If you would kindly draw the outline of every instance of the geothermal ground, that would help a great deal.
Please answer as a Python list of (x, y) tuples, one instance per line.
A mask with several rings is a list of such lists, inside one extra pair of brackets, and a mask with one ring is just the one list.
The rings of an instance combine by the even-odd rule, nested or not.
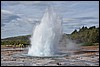
[(69, 55), (67, 56), (55, 58), (44, 58), (28, 57), (21, 56), (19, 55), (24, 54), (28, 52), (28, 48), (19, 48), (5, 47), (1, 46), (1, 66), (99, 66), (99, 46), (83, 46), (85, 47), (81, 46), (80, 49), (81, 50), (72, 51), (74, 50), (67, 51), (66, 49), (62, 49), (62, 52), (66, 53)]

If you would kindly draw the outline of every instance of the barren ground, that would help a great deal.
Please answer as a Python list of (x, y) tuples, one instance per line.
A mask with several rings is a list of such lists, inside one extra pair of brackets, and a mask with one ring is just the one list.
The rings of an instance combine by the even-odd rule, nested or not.
[(14, 56), (17, 54), (23, 54), (28, 52), (28, 49), (26, 48), (16, 48), (1, 46), (1, 66), (99, 66), (99, 46), (81, 46), (80, 49), (81, 50), (71, 51), (72, 50), (68, 51), (66, 49), (62, 49), (62, 52), (67, 53), (69, 53), (69, 55), (67, 56), (56, 58), (40, 58), (28, 57), (24, 57)]

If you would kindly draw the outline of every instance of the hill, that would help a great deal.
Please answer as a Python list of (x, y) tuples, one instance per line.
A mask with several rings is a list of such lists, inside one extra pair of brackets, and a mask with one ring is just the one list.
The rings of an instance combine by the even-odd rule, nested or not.
[(25, 35), (27, 36), (22, 36), (12, 37), (1, 39), (1, 45), (9, 45), (20, 44), (24, 44), (25, 45), (30, 43), (29, 37), (30, 39), (31, 35)]
[(92, 45), (94, 43), (99, 43), (99, 27), (95, 28), (97, 27), (93, 26), (88, 28), (83, 26), (83, 27), (78, 30), (80, 31), (75, 30), (72, 32), (70, 36), (72, 40), (76, 40), (78, 44), (79, 43), (84, 43), (86, 46), (86, 44), (90, 45), (88, 44)]

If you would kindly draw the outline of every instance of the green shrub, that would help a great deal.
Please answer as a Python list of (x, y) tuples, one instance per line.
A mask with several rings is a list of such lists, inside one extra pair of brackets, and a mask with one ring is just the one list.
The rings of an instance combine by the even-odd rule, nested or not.
[(93, 46), (94, 44), (90, 42), (86, 42), (81, 45), (83, 46)]

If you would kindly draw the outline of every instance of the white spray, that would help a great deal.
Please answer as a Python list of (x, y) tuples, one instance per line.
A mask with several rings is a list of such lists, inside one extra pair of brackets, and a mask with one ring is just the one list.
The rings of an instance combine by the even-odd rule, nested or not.
[(47, 8), (45, 13), (42, 19), (40, 24), (36, 26), (33, 32), (33, 34), (31, 38), (31, 47), (29, 48), (28, 55), (35, 56), (50, 56), (54, 55), (59, 51), (57, 47), (58, 47), (60, 38), (62, 35), (62, 21), (57, 15), (54, 11), (52, 7), (48, 7), (50, 8)]

